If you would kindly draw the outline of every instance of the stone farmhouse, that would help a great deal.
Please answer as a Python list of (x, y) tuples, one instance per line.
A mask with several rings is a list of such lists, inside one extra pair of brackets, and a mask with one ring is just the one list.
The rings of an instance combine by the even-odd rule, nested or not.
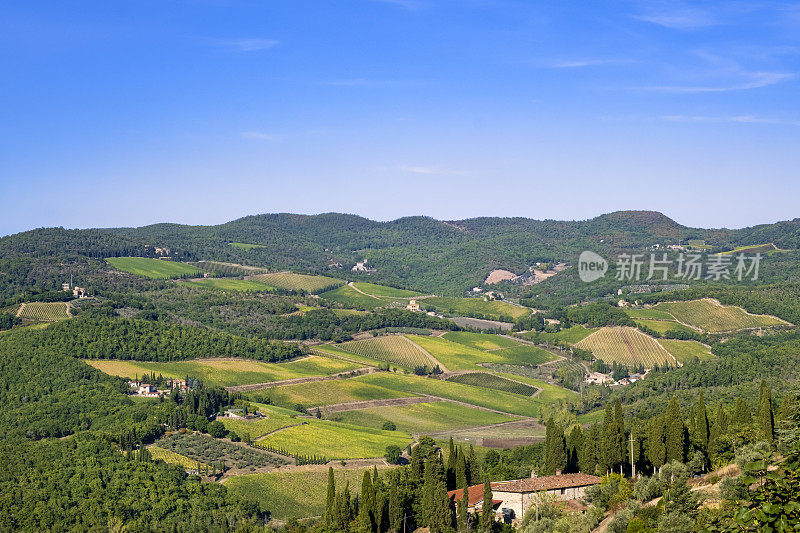
[[(561, 501), (566, 502), (582, 499), (587, 488), (600, 483), (601, 477), (581, 473), (559, 474), (551, 476), (533, 477), (510, 481), (492, 483), (492, 506), (500, 520), (507, 522), (521, 520), (525, 514), (541, 502)], [(481, 511), (483, 507), (483, 485), (476, 485), (468, 488), (469, 512)], [(451, 500), (457, 501), (462, 497), (463, 489), (447, 492)]]

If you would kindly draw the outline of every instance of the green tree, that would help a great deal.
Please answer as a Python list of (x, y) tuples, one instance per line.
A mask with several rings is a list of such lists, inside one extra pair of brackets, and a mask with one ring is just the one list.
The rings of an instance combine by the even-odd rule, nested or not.
[(758, 427), (761, 437), (768, 442), (773, 442), (774, 438), (774, 429), (775, 429), (771, 390), (763, 379), (760, 385), (760, 395), (758, 415)]
[(462, 495), (457, 504), (457, 531), (461, 533), (468, 531), (468, 519), (469, 521), (468, 512), (469, 502), (468, 491), (468, 487), (464, 486), (462, 490)]
[(546, 457), (546, 470), (547, 474), (553, 474), (564, 469), (567, 463), (567, 457), (563, 431), (560, 425), (551, 417), (546, 424), (546, 437), (545, 441)]
[(484, 483), (482, 506), (482, 510), (480, 520), (480, 529), (485, 533), (489, 533), (491, 532), (494, 519), (494, 511), (492, 503), (493, 497), (490, 481), (487, 477)]
[(728, 415), (721, 402), (717, 407), (714, 418), (714, 423), (711, 430), (709, 442), (715, 442), (728, 431)]
[(703, 391), (701, 390), (696, 401), (693, 411), (692, 441), (696, 449), (700, 450), (707, 455), (710, 436), (709, 424)]
[(665, 422), (665, 434), (666, 462), (674, 461), (683, 462), (685, 442), (684, 438), (685, 432), (685, 428), (677, 398), (673, 396), (670, 400), (667, 408)]
[(748, 425), (752, 423), (752, 414), (750, 410), (742, 396), (739, 396), (737, 399), (734, 410), (733, 421), (734, 424), (740, 426)]
[(360, 533), (369, 533), (374, 531), (373, 516), (372, 518), (373, 500), (372, 479), (369, 471), (365, 470), (361, 486), (358, 514), (358, 528)]
[(336, 508), (336, 494), (334, 472), (333, 468), (329, 466), (328, 477), (326, 507), (326, 512), (324, 518), (325, 529), (329, 531), (333, 529), (338, 510)]

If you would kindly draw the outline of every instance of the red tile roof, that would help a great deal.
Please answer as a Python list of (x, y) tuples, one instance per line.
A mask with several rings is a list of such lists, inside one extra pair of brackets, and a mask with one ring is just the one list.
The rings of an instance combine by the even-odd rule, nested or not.
[(500, 492), (504, 492), (523, 493), (566, 488), (570, 488), (594, 485), (601, 483), (601, 478), (596, 476), (580, 473), (573, 473), (571, 474), (565, 474), (532, 478), (527, 478), (509, 482), (499, 483), (497, 487), (492, 487), (493, 491)]
[[(480, 484), (468, 487), (468, 495), (469, 507), (472, 507), (483, 500), (483, 493), (484, 485)], [(456, 502), (461, 500), (463, 493), (463, 489), (457, 489), (448, 492), (448, 498), (452, 501)], [(502, 483), (491, 483), (492, 492)], [(493, 505), (495, 502), (493, 499)]]

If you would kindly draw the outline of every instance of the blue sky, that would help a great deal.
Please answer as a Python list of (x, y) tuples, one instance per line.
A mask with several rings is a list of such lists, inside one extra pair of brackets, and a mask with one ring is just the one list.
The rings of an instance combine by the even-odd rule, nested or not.
[(656, 209), (689, 226), (738, 227), (800, 217), (800, 2), (765, 2), (429, 0), (256, 0), (26, 2), (15, 0), (0, 7), (0, 235), (43, 226), (88, 227), (135, 226), (165, 221), (212, 225), (249, 214), (272, 212), (350, 212), (380, 220), (422, 214), (444, 219), (497, 215), (580, 220), (618, 209)]

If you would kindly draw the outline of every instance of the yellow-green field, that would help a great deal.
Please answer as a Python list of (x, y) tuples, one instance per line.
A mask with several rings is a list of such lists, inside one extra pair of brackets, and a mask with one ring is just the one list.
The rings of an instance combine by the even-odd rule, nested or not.
[(660, 365), (667, 363), (674, 366), (676, 362), (676, 358), (654, 339), (635, 328), (620, 326), (602, 328), (577, 343), (576, 347), (592, 351), (595, 357), (609, 363), (614, 361), (627, 365), (641, 364), (650, 369), (656, 364)]
[(424, 294), (414, 291), (401, 289), (380, 285), (364, 282), (356, 282), (352, 284), (359, 290), (373, 296), (392, 299), (399, 298), (413, 298)]
[(347, 342), (337, 345), (340, 349), (373, 359), (409, 369), (413, 369), (418, 366), (426, 366), (430, 368), (434, 366), (432, 362), (418, 346), (402, 335), (387, 335), (365, 340)]
[(406, 397), (416, 395), (411, 393), (397, 391), (370, 384), (357, 381), (353, 379), (341, 379), (280, 386), (256, 392), (257, 394), (269, 396), (275, 404), (292, 406), (298, 404), (308, 408), (348, 402)]
[(200, 269), (184, 263), (150, 258), (134, 257), (113, 257), (106, 260), (113, 268), (136, 275), (156, 279), (165, 279), (196, 275), (201, 273)]
[(350, 307), (360, 309), (372, 309), (385, 306), (389, 304), (391, 300), (386, 300), (373, 296), (367, 294), (363, 294), (348, 285), (343, 285), (335, 289), (324, 292), (319, 295), (322, 298), (341, 304), (346, 307)]
[(711, 352), (708, 346), (698, 342), (689, 340), (658, 339), (658, 342), (674, 356), (679, 362), (684, 363), (693, 360), (695, 357), (701, 360), (711, 359), (715, 357)]
[(258, 440), (255, 444), (286, 450), (293, 455), (322, 455), (329, 459), (346, 459), (383, 457), (387, 446), (394, 445), (404, 448), (412, 441), (410, 434), (399, 431), (387, 431), (312, 418), (306, 419), (308, 423), (303, 425), (287, 427)]
[(206, 464), (198, 461), (195, 461), (185, 456), (169, 450), (153, 445), (148, 447), (148, 450), (154, 460), (162, 460), (169, 464), (173, 464), (188, 470), (192, 469), (200, 471), (206, 467)]
[(155, 373), (170, 378), (196, 377), (211, 385), (230, 386), (270, 382), (280, 380), (320, 375), (328, 375), (355, 369), (361, 365), (339, 359), (321, 356), (311, 356), (286, 363), (266, 363), (245, 359), (213, 359), (170, 362), (149, 362), (114, 360), (86, 360), (87, 363), (105, 373), (131, 379), (146, 373)]
[(679, 321), (701, 329), (710, 333), (726, 332), (744, 329), (789, 324), (777, 318), (764, 315), (751, 315), (741, 308), (733, 306), (724, 306), (715, 300), (706, 298), (699, 300), (668, 302), (662, 302), (656, 305), (655, 309), (670, 313)]
[[(509, 341), (513, 346), (490, 351), (484, 351), (449, 340), (445, 337), (435, 337), (412, 335), (408, 335), (409, 339), (416, 343), (438, 360), (450, 371), (467, 370), (482, 370), (478, 363), (500, 363), (537, 365), (555, 358), (549, 352), (533, 346), (520, 344), (505, 338), (497, 337), (495, 342)], [(490, 342), (486, 340), (482, 342)]]
[(218, 278), (204, 278), (184, 282), (188, 285), (230, 291), (255, 292), (265, 292), (274, 291), (275, 287), (262, 282), (250, 279)]
[(579, 342), (596, 331), (596, 328), (586, 328), (581, 325), (576, 325), (555, 333), (545, 333), (529, 332), (521, 334), (522, 338), (532, 339), (536, 338), (540, 342), (575, 344)]
[(456, 315), (473, 316), (477, 314), (483, 315), (483, 317), (492, 320), (498, 320), (503, 317), (510, 317), (515, 320), (531, 313), (531, 309), (514, 305), (507, 302), (493, 300), (489, 301), (485, 301), (481, 298), (430, 297), (418, 302), (426, 309), (432, 308), (443, 313), (451, 315)]
[(31, 302), (21, 304), (21, 309), (19, 312), (19, 318), (41, 322), (54, 322), (69, 319), (67, 303), (61, 302)]
[(633, 319), (637, 325), (641, 325), (650, 329), (662, 335), (669, 331), (685, 332), (690, 333), (696, 333), (696, 330), (689, 327), (674, 320), (659, 320), (637, 319)]
[(516, 417), (491, 412), (461, 405), (452, 402), (445, 401), (441, 402), (422, 403), (402, 406), (386, 406), (336, 413), (332, 415), (331, 419), (347, 423), (380, 429), (386, 421), (395, 423), (398, 430), (414, 434), (423, 434), (439, 432), (454, 429), (489, 425), (505, 422), (516, 419)]
[(511, 339), (492, 334), (465, 332), (447, 332), (442, 337), (450, 341), (465, 345), (480, 350), (491, 350), (515, 346), (519, 346), (519, 343)]
[(275, 273), (259, 274), (248, 278), (265, 284), (270, 286), (288, 290), (301, 290), (309, 293), (314, 294), (334, 286), (345, 283), (341, 280), (325, 276), (301, 274), (290, 272), (279, 272)]
[[(272, 518), (283, 520), (323, 515), (325, 511), (327, 480), (328, 474), (327, 469), (321, 469), (302, 471), (278, 471), (260, 474), (253, 474), (226, 478), (223, 482), (231, 493), (238, 498), (257, 503), (261, 509), (269, 511)], [(371, 471), (372, 467), (363, 469), (335, 469), (334, 474), (337, 491), (341, 491), (349, 482), (351, 495), (358, 495), (365, 470)]]

